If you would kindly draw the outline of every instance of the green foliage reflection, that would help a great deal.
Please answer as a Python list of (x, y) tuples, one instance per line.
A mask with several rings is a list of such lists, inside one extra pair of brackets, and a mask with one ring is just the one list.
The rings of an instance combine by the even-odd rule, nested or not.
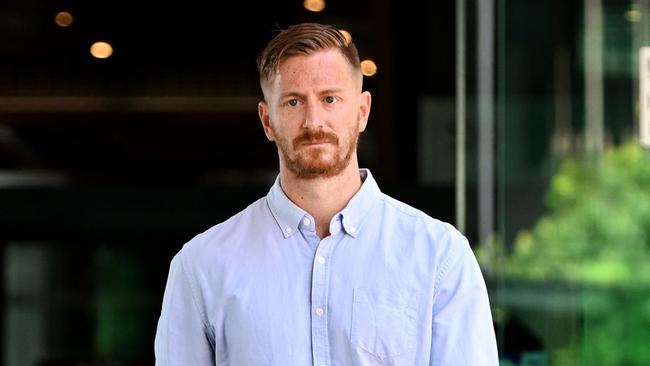
[(524, 230), (519, 233), (511, 250), (506, 256), (502, 268), (493, 268), (496, 262), (491, 259), (503, 252), (498, 243), (491, 243), (477, 253), (486, 269), (491, 271), (502, 270), (507, 276), (522, 279), (550, 281), (556, 280), (598, 285), (650, 285), (650, 152), (642, 149), (635, 143), (628, 143), (620, 147), (606, 151), (600, 159), (580, 158), (571, 158), (563, 162), (557, 174), (552, 178), (546, 201), (549, 212), (540, 218), (532, 230)]
[(546, 283), (568, 283), (575, 287), (578, 298), (576, 311), (582, 331), (576, 344), (571, 346), (585, 365), (650, 365), (650, 293), (650, 151), (644, 150), (635, 142), (629, 142), (619, 147), (610, 149), (597, 157), (590, 156), (574, 157), (563, 162), (551, 181), (545, 200), (548, 212), (538, 220), (532, 229), (519, 232), (511, 248), (507, 248), (497, 240), (480, 248), (477, 255), (486, 272), (503, 275), (506, 280), (527, 281), (532, 287)]

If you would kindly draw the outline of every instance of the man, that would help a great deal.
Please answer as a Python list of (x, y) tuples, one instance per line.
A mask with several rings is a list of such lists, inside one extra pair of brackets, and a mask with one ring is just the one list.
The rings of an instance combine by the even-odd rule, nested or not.
[(267, 195), (231, 218), (190, 240), (172, 261), (155, 343), (156, 364), (179, 366), (226, 365), (316, 365), (498, 365), (496, 345), (485, 284), (466, 239), (452, 227), (381, 193), (370, 172), (357, 167), (357, 140), (367, 123), (371, 105), (371, 94), (363, 91), (358, 52), (334, 27), (317, 24), (299, 24), (280, 32), (257, 59), (264, 99), (257, 107), (266, 137), (277, 145), (281, 173)]

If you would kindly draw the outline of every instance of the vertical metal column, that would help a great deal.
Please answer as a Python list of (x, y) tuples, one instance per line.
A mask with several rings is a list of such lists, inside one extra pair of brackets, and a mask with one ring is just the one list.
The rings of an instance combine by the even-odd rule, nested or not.
[(584, 39), (584, 46), (585, 94), (585, 148), (588, 154), (602, 152), (604, 141), (603, 74), (603, 35), (602, 5), (601, 0), (584, 0), (584, 16), (585, 20)]
[(494, 0), (478, 0), (477, 7), (477, 44), (478, 52), (477, 56), (478, 108), (478, 202), (479, 244), (485, 244), (493, 232), (495, 223), (494, 172), (494, 132), (495, 120), (494, 71), (495, 49), (494, 4)]
[(639, 140), (642, 146), (650, 148), (650, 17), (646, 16), (650, 11), (650, 0), (638, 0), (636, 10), (642, 14), (640, 21), (634, 24), (633, 39), (633, 49), (639, 51), (638, 63), (638, 81), (635, 85), (635, 91), (634, 102), (639, 104), (639, 112), (638, 116), (639, 122), (638, 128)]
[(465, 0), (456, 0), (456, 167), (455, 165), (456, 175), (455, 193), (456, 199), (456, 226), (460, 231), (464, 233), (466, 229), (466, 177), (465, 173), (466, 165), (466, 51), (465, 28), (466, 24), (465, 11)]
[(642, 146), (646, 147), (650, 147), (650, 47), (641, 47), (639, 50), (639, 74), (638, 78), (639, 88), (639, 139)]

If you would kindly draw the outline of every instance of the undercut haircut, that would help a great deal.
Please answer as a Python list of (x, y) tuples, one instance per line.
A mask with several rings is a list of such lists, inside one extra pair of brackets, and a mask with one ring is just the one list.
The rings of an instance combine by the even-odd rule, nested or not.
[(361, 75), (360, 61), (357, 49), (353, 42), (348, 42), (343, 34), (336, 28), (330, 25), (325, 25), (317, 23), (304, 23), (293, 25), (282, 31), (271, 40), (261, 54), (257, 57), (257, 64), (261, 86), (263, 87), (267, 82), (272, 81), (277, 74), (281, 63), (290, 57), (298, 55), (310, 55), (317, 52), (333, 49), (339, 50), (351, 67)]

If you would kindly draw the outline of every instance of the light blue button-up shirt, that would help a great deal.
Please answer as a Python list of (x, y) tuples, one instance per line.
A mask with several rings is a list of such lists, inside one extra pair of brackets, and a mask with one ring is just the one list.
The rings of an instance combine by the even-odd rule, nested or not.
[(263, 366), (441, 365), (498, 365), (497, 349), (485, 283), (467, 240), (450, 225), (431, 218), (422, 212), (381, 193), (369, 170), (360, 170), (363, 185), (343, 210), (332, 218), (329, 229), (330, 235), (322, 240), (316, 235), (314, 218), (287, 198), (277, 180), (267, 195), (241, 212), (192, 239), (172, 260), (155, 341), (156, 366)]

